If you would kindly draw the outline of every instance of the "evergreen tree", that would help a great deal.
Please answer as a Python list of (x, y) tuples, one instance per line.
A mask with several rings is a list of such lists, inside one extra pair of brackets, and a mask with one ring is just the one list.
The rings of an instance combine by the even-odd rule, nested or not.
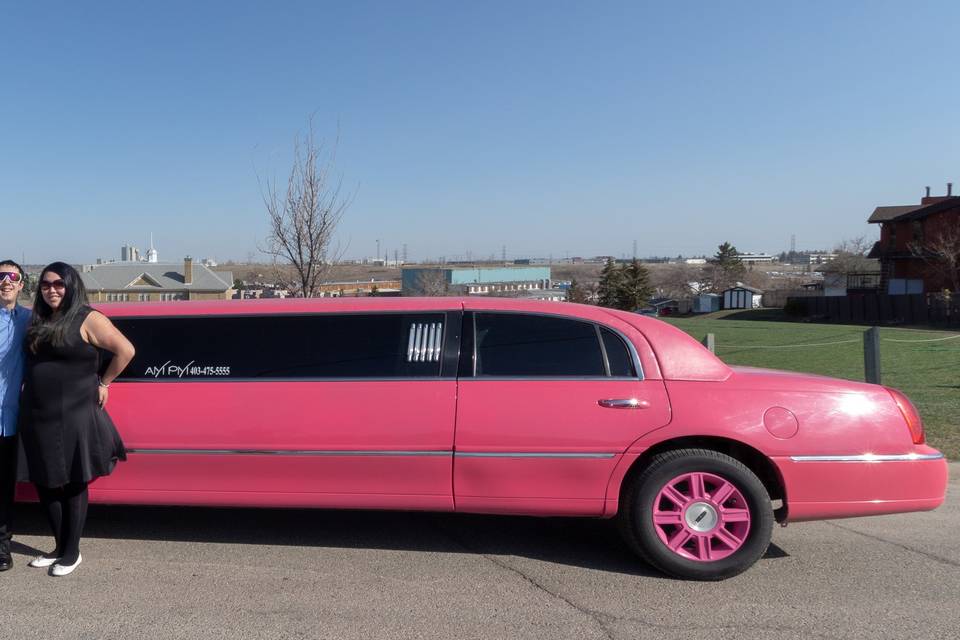
[(586, 289), (573, 277), (569, 286), (566, 292), (566, 301), (576, 303), (585, 304), (589, 302), (589, 295)]
[(732, 268), (738, 265), (742, 266), (742, 262), (739, 257), (739, 253), (735, 246), (727, 242), (725, 242), (718, 246), (718, 250), (713, 258), (713, 262), (725, 268)]
[(597, 289), (598, 305), (610, 308), (617, 308), (621, 283), (623, 279), (623, 275), (621, 270), (616, 264), (612, 257), (608, 259), (601, 273)]
[(647, 305), (653, 291), (650, 281), (649, 270), (635, 258), (631, 263), (622, 268), (620, 286), (618, 291), (616, 308), (628, 311), (634, 311)]
[(744, 278), (746, 269), (735, 246), (727, 241), (718, 246), (718, 251), (710, 262), (713, 267), (712, 290), (718, 293), (733, 285)]

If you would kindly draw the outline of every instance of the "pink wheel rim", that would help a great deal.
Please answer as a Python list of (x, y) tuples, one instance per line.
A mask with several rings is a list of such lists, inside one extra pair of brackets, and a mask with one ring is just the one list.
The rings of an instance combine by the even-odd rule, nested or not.
[(718, 561), (731, 555), (743, 546), (750, 531), (751, 521), (748, 504), (740, 490), (733, 484), (720, 476), (708, 473), (696, 472), (677, 476), (665, 484), (656, 496), (653, 507), (653, 523), (659, 538), (670, 551), (686, 559), (703, 562)]

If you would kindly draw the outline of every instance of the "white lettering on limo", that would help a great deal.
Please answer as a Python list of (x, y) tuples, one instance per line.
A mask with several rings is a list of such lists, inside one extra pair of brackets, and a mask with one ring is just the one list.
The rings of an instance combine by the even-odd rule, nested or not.
[(193, 376), (230, 376), (230, 366), (207, 366), (195, 365), (195, 361), (191, 361), (185, 365), (179, 366), (168, 361), (162, 365), (147, 367), (144, 375), (147, 377), (172, 377), (181, 378), (186, 375)]

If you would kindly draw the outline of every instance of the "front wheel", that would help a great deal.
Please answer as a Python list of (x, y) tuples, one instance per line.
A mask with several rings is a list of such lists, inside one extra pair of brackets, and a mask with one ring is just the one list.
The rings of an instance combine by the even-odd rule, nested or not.
[(621, 530), (627, 542), (640, 556), (662, 571), (680, 578), (703, 580), (720, 580), (739, 574), (754, 564), (765, 552), (770, 542), (773, 522), (773, 511), (767, 491), (755, 474), (738, 460), (715, 451), (700, 449), (682, 449), (657, 454), (627, 488), (619, 517)]

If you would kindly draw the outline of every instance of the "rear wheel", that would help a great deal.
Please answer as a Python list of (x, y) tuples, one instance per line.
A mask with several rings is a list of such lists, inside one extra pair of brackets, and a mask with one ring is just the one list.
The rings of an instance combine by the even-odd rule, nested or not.
[(681, 449), (657, 454), (627, 488), (619, 517), (621, 530), (628, 543), (643, 558), (662, 571), (677, 577), (702, 580), (720, 580), (739, 574), (754, 564), (765, 553), (771, 538), (773, 511), (765, 487), (753, 472), (736, 459), (712, 450), (696, 449)]

